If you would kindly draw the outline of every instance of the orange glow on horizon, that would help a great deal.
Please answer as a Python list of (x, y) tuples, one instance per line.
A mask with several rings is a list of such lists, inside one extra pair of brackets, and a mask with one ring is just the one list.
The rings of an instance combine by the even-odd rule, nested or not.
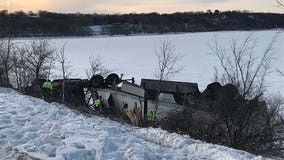
[(283, 13), (284, 9), (278, 8), (276, 2), (272, 1), (262, 0), (249, 0), (251, 1), (243, 0), (227, 1), (221, 0), (213, 2), (200, 2), (197, 0), (188, 0), (188, 2), (181, 0), (157, 0), (153, 1), (147, 0), (123, 0), (119, 1), (115, 0), (74, 0), (0, 0), (0, 10), (19, 11), (19, 10), (28, 11), (32, 11), (36, 12), (39, 10), (45, 10), (55, 12), (67, 12), (72, 13), (76, 12), (87, 13), (147, 13), (151, 12), (168, 13), (178, 12), (193, 11), (206, 11), (209, 9), (213, 10), (217, 9), (222, 11), (229, 10), (245, 10), (259, 12), (268, 12)]

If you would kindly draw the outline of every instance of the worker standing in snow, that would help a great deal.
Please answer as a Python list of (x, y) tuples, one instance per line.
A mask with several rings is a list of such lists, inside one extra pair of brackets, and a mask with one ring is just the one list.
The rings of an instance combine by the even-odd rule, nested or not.
[(126, 102), (123, 106), (122, 111), (126, 116), (128, 112), (128, 104)]
[(150, 112), (149, 117), (150, 121), (155, 121), (156, 117), (154, 109), (151, 109)]
[(98, 111), (100, 109), (102, 101), (101, 98), (101, 96), (99, 96), (94, 102), (95, 111), (96, 109)]
[(128, 105), (129, 104), (125, 103), (124, 104), (121, 111), (122, 111), (122, 115), (120, 115), (124, 118), (122, 119), (129, 120), (128, 111)]
[(43, 90), (44, 99), (48, 101), (50, 99), (52, 88), (52, 84), (50, 80), (46, 81), (45, 81), (42, 86)]

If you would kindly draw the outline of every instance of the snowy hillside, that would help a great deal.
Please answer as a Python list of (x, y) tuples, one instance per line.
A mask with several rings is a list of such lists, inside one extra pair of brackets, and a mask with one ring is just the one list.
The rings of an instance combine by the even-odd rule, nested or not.
[(206, 143), (192, 139), (186, 136), (170, 133), (160, 129), (148, 128), (138, 128), (127, 125), (123, 125), (107, 119), (98, 117), (88, 117), (57, 104), (48, 104), (42, 100), (22, 95), (10, 89), (0, 88), (0, 151), (1, 159), (15, 159), (20, 155), (26, 158), (30, 156), (42, 159), (75, 159), (77, 160), (82, 159), (86, 160), (91, 159), (130, 159), (141, 160), (148, 159), (152, 160), (169, 159), (192, 159), (196, 160), (201, 159), (216, 159), (229, 160), (238, 159), (242, 160), (249, 159), (259, 160), (264, 158), (259, 156), (255, 156), (246, 152), (232, 149), (225, 147)]

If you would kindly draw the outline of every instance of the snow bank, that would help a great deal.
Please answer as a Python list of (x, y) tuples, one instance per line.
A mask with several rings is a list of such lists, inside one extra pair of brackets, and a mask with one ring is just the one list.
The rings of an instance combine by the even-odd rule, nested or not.
[(260, 160), (265, 158), (253, 155), (243, 151), (236, 150), (222, 146), (205, 143), (200, 141), (194, 140), (189, 137), (173, 133), (169, 133), (161, 129), (147, 128), (138, 128), (127, 125), (123, 125), (107, 119), (99, 117), (88, 117), (55, 103), (51, 104), (47, 103), (42, 100), (22, 95), (10, 89), (0, 88), (0, 153), (3, 159), (17, 159), (20, 155), (26, 159), (33, 157), (43, 159), (57, 159), (55, 160), (65, 159), (69, 160), (74, 159), (78, 160), (105, 159), (129, 159), (140, 160), (148, 159), (152, 160), (169, 159), (212, 159), (233, 160), (238, 159), (243, 160), (247, 159)]

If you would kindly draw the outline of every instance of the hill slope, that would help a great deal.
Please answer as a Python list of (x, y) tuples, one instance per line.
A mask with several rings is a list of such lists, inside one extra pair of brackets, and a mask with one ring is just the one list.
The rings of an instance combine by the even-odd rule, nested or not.
[(0, 153), (4, 159), (16, 159), (20, 156), (27, 159), (32, 157), (42, 159), (133, 159), (138, 160), (149, 159), (153, 160), (157, 159), (221, 159), (226, 160), (241, 159), (239, 160), (250, 159), (259, 160), (264, 158), (241, 151), (217, 145), (210, 144), (191, 139), (190, 137), (167, 132), (161, 129), (147, 128), (138, 128), (127, 125), (123, 125), (107, 119), (99, 117), (88, 117), (57, 104), (50, 104), (38, 99), (22, 95), (13, 90), (0, 87)]

